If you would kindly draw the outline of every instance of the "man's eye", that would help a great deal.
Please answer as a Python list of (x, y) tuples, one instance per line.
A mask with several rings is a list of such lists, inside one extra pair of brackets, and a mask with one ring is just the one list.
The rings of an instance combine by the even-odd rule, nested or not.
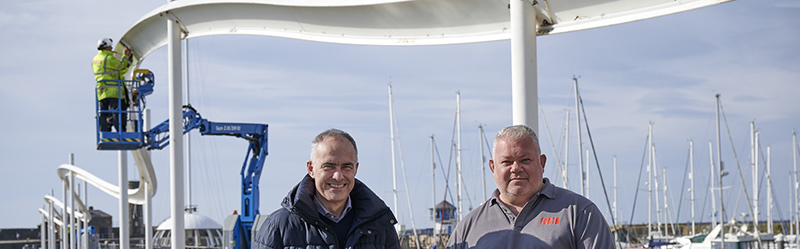
[(532, 162), (532, 160), (530, 159), (524, 159), (520, 162), (527, 164)]

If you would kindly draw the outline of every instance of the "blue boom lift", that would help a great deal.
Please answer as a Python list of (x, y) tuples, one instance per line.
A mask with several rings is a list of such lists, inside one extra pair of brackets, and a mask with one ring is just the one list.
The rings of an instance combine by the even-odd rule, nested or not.
[[(223, 228), (224, 232), (223, 237), (224, 249), (251, 249), (252, 236), (266, 217), (259, 214), (259, 181), (264, 163), (267, 155), (268, 129), (268, 124), (230, 123), (211, 122), (205, 119), (191, 106), (183, 106), (183, 134), (197, 128), (201, 135), (218, 135), (239, 137), (248, 141), (249, 145), (243, 166), (240, 173), (241, 177), (241, 215), (235, 213), (227, 217)], [(149, 150), (162, 149), (169, 145), (169, 120), (165, 121), (148, 131), (142, 131), (142, 112), (145, 108), (145, 97), (153, 92), (154, 78), (153, 73), (144, 69), (135, 71), (134, 80), (127, 81), (117, 81), (117, 86), (121, 89), (119, 94), (129, 94), (127, 98), (133, 100), (129, 109), (101, 110), (96, 107), (98, 117), (103, 113), (119, 114), (127, 113), (134, 129), (126, 131), (99, 131), (99, 117), (97, 126), (98, 130), (97, 138), (98, 150), (133, 150), (143, 148)], [(131, 91), (123, 91), (124, 87)]]

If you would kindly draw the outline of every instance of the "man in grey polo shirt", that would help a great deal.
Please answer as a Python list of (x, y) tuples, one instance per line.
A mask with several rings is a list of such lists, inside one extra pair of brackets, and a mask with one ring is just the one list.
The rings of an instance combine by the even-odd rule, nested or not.
[(462, 249), (471, 248), (614, 248), (614, 240), (605, 219), (597, 207), (590, 200), (571, 191), (554, 186), (543, 174), (546, 158), (541, 152), (536, 134), (532, 129), (522, 124), (503, 128), (494, 139), (494, 157), (488, 162), (497, 186), (491, 198), (470, 213), (457, 225), (448, 242), (448, 248)]

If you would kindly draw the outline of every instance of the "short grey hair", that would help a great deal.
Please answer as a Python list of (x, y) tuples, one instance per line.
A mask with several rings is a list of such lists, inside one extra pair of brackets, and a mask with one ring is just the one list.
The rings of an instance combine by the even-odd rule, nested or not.
[(510, 138), (517, 139), (527, 137), (531, 138), (533, 142), (535, 147), (539, 150), (539, 154), (541, 154), (541, 149), (539, 143), (538, 137), (533, 129), (525, 125), (512, 125), (514, 126), (509, 126), (505, 128), (498, 132), (495, 138), (493, 143), (493, 147), (497, 147), (497, 143), (500, 138)]
[(358, 152), (355, 140), (351, 135), (344, 131), (337, 129), (331, 128), (319, 134), (312, 140), (311, 145), (311, 154), (310, 158), (313, 162), (314, 157), (314, 153), (319, 143), (328, 137), (334, 137), (343, 138), (347, 140), (351, 143), (354, 148), (356, 163), (358, 160)]

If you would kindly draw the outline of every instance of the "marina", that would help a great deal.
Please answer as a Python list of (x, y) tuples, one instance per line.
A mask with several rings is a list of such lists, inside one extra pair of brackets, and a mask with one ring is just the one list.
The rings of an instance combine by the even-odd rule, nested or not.
[[(269, 157), (265, 151), (260, 191), (252, 201), (244, 201), (241, 174), (254, 152), (243, 139), (196, 136), (169, 142), (182, 148), (145, 151), (138, 145), (124, 153), (98, 142), (109, 135), (97, 132), (91, 85), (87, 57), (92, 53), (63, 52), (80, 60), (65, 70), (74, 91), (53, 86), (71, 99), (48, 92), (56, 105), (48, 104), (47, 109), (55, 109), (58, 129), (43, 129), (44, 120), (35, 115), (44, 105), (25, 105), (21, 110), (1, 109), (12, 120), (32, 120), (26, 124), (48, 135), (25, 137), (10, 131), (5, 137), (20, 144), (3, 149), (4, 189), (15, 189), (1, 198), (16, 202), (0, 210), (0, 230), (36, 230), (24, 239), (0, 237), (0, 249), (62, 248), (39, 239), (69, 233), (58, 217), (71, 216), (78, 232), (97, 219), (89, 210), (101, 210), (110, 216), (108, 237), (88, 238), (89, 233), (69, 237), (76, 246), (95, 241), (100, 248), (219, 248), (224, 246), (227, 218), (233, 214), (247, 216), (245, 203), (257, 203), (251, 225), (280, 207), (280, 200), (303, 175), (309, 140), (321, 130), (333, 127), (351, 132), (359, 143), (361, 167), (356, 177), (375, 191), (397, 216), (402, 245), (406, 248), (428, 248), (434, 243), (442, 243), (457, 220), (489, 197), (495, 186), (485, 160), (491, 157), (492, 140), (497, 129), (518, 121), (517, 87), (511, 86), (509, 34), (445, 45), (457, 38), (418, 40), (431, 46), (386, 46), (362, 37), (291, 33), (263, 36), (237, 25), (238, 36), (211, 35), (184, 17), (183, 58), (184, 95), (172, 96), (168, 49), (131, 38), (141, 34), (136, 28), (156, 17), (162, 2), (135, 5), (109, 28), (77, 35), (93, 44), (97, 37), (111, 36), (136, 48), (140, 66), (156, 74), (154, 92), (145, 98), (153, 123), (175, 118), (174, 107), (190, 104), (207, 119), (270, 125)], [(740, 0), (646, 20), (575, 32), (540, 34), (538, 41), (538, 73), (537, 104), (523, 105), (539, 131), (542, 150), (549, 160), (544, 173), (555, 185), (588, 196), (600, 209), (617, 236), (630, 238), (622, 248), (645, 246), (649, 239), (664, 243), (664, 248), (707, 248), (689, 243), (721, 222), (727, 234), (717, 242), (760, 244), (766, 248), (797, 247), (798, 217), (797, 171), (792, 161), (798, 152), (792, 132), (800, 121), (796, 107), (797, 80), (796, 35), (791, 4), (761, 4)], [(159, 224), (187, 211), (207, 217), (219, 226), (192, 229), (187, 222), (178, 240), (162, 240), (175, 226), (158, 230)], [(736, 14), (757, 5), (783, 24), (764, 28), (742, 26)], [(731, 36), (742, 37), (755, 32), (762, 38), (753, 51), (743, 51), (741, 42), (726, 46)], [(13, 106), (27, 86), (2, 86), (6, 106)], [(715, 94), (719, 94), (724, 114), (714, 114)], [(141, 132), (149, 131), (149, 118), (140, 118), (133, 125), (142, 125)], [(434, 207), (455, 207), (453, 215), (441, 215)], [(21, 124), (4, 124), (5, 130), (22, 130)], [(394, 102), (387, 101), (386, 86), (392, 86)], [(716, 117), (720, 116), (721, 135), (715, 135)], [(442, 226), (435, 217), (456, 218)], [(411, 41), (398, 36), (380, 42)], [(177, 184), (185, 192), (172, 199)], [(140, 214), (123, 207), (128, 205), (141, 209)], [(335, 17), (326, 17), (326, 22), (335, 27)], [(171, 5), (175, 7), (195, 4), (190, 1)], [(574, 65), (565, 59), (579, 54)], [(139, 222), (135, 228), (118, 224)], [(669, 31), (670, 26), (680, 27), (681, 32)], [(24, 58), (9, 51), (9, 58)]]

